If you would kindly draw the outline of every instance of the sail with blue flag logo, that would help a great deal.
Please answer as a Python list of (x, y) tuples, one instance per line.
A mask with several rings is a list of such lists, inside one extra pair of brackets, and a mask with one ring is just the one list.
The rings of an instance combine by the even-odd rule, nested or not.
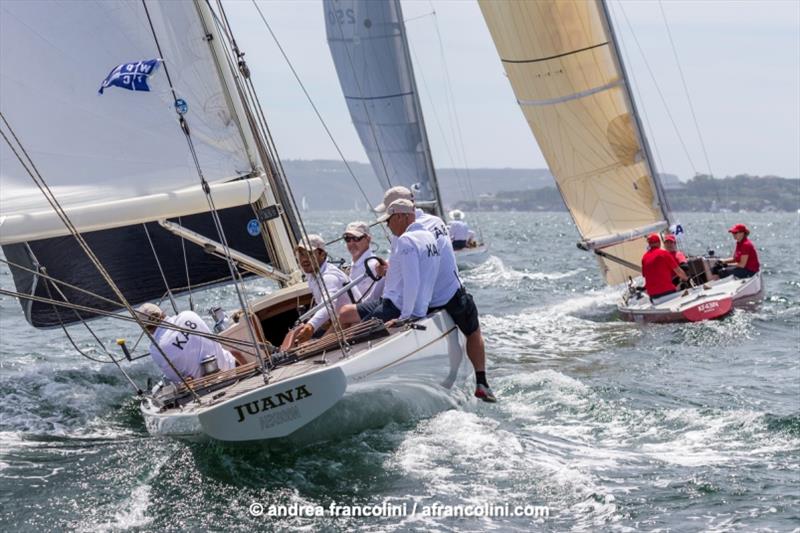
[(149, 80), (150, 76), (154, 74), (163, 60), (159, 58), (155, 59), (145, 60), (120, 64), (113, 69), (103, 81), (98, 92), (102, 95), (105, 88), (115, 86), (134, 91), (150, 91)]

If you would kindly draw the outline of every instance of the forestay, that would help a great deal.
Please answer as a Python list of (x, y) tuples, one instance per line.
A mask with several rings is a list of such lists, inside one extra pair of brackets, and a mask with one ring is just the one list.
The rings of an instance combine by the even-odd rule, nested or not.
[(328, 43), (351, 117), (376, 175), (384, 188), (401, 185), (411, 188), (418, 183), (420, 188), (415, 199), (422, 206), (427, 206), (441, 217), (443, 212), (417, 90), (399, 1), (394, 0), (382, 2), (363, 0), (323, 0)]
[[(545, 157), (559, 189), (587, 248), (598, 249), (638, 266), (645, 247), (643, 237), (647, 232), (665, 229), (669, 226), (669, 212), (640, 126), (604, 4), (600, 1), (567, 2), (555, 0), (540, 0), (533, 2), (502, 2), (479, 0), (480, 6), (517, 99)], [(607, 282), (616, 285), (639, 273), (616, 263), (598, 257)]]
[[(62, 2), (42, 0), (34, 2), (0, 2), (0, 105), (2, 113), (55, 196), (131, 304), (158, 298), (169, 288), (175, 291), (230, 279), (227, 262), (207, 255), (199, 246), (183, 242), (153, 221), (181, 217), (181, 224), (212, 239), (219, 240), (191, 153), (174, 108), (176, 96), (189, 106), (185, 114), (201, 173), (208, 184), (230, 246), (263, 262), (274, 262), (287, 272), (294, 267), (290, 234), (294, 213), (284, 202), (279, 218), (263, 223), (260, 235), (247, 235), (248, 222), (257, 216), (257, 207), (274, 204), (281, 191), (275, 183), (266, 149), (260, 148), (232, 73), (226, 46), (206, 1)], [(6, 258), (29, 268), (45, 267), (52, 277), (116, 299), (57, 216), (5, 142), (0, 147), (0, 237)], [(117, 64), (163, 58), (163, 66), (149, 81), (151, 92), (136, 92), (109, 86), (99, 95), (100, 84)], [(50, 305), (26, 302), (23, 306), (29, 321), (36, 326), (52, 326), (77, 319), (71, 311), (57, 316)], [(58, 295), (35, 275), (12, 268), (18, 291), (58, 299)], [(114, 307), (65, 288), (65, 296), (71, 302), (106, 309)], [(167, 69), (175, 92), (173, 97), (166, 75)]]
[[(163, 69), (152, 79), (153, 92), (132, 92), (110, 87), (100, 96), (97, 88), (112, 68), (123, 62), (160, 57), (142, 2), (1, 2), (0, 58), (0, 92), (3, 96), (2, 110), (60, 202), (65, 209), (180, 190), (199, 184), (182, 132), (176, 124), (176, 114), (171, 110), (173, 101)], [(198, 11), (194, 2), (147, 2), (148, 9), (177, 93), (190, 105), (186, 115), (206, 180), (211, 184), (251, 173), (253, 165), (246, 151), (241, 131), (229, 108)], [(6, 216), (52, 209), (4, 143), (0, 184), (3, 193), (0, 214)], [(16, 242), (15, 236), (3, 230), (3, 241)], [(171, 216), (168, 205), (159, 216)]]

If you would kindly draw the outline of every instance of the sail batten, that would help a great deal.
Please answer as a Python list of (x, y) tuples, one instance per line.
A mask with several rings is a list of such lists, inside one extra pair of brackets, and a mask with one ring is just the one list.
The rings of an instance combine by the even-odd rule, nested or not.
[[(501, 2), (479, 0), (479, 4), (520, 107), (536, 139), (584, 243), (601, 243), (609, 253), (637, 265), (644, 248), (640, 228), (666, 228), (669, 224), (670, 216), (630, 94), (628, 81), (602, 1), (565, 2), (556, 0), (539, 0), (535, 2)], [(620, 264), (613, 264), (598, 256), (607, 283), (617, 284), (638, 273)]]

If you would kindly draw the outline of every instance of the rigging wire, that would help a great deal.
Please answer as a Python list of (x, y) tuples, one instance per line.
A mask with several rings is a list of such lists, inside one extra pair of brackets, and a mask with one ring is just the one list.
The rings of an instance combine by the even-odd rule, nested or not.
[[(226, 263), (228, 267), (242, 311), (245, 313), (245, 323), (260, 365), (263, 370), (264, 381), (268, 381), (268, 375), (264, 361), (258, 348), (258, 342), (253, 325), (249, 319), (251, 310), (240, 286), (241, 277), (237, 277), (237, 270), (234, 266), (226, 236), (208, 184), (203, 174), (187, 121), (175, 105), (175, 110), (179, 117), (179, 126), (184, 134), (194, 165), (208, 204), (212, 221), (227, 259)], [(142, 0), (142, 4), (160, 57), (164, 57), (159, 40), (152, 21), (146, 2)], [(177, 105), (178, 98), (169, 71), (166, 61), (163, 61), (163, 67), (174, 101)]]
[[(639, 114), (643, 117), (646, 129), (648, 130), (648, 135), (651, 139), (655, 139), (655, 131), (652, 125), (645, 106), (639, 106)], [(621, 46), (620, 52), (625, 58), (626, 63), (632, 64), (631, 55), (628, 50), (627, 41), (620, 33), (619, 38)], [(658, 168), (665, 169), (658, 145), (654, 143), (651, 149), (657, 159)], [(629, 83), (632, 89), (638, 102), (643, 102), (642, 95), (639, 84)], [(634, 78), (633, 73), (629, 71), (629, 78)]]
[[(154, 258), (171, 303), (174, 313), (178, 315), (178, 307), (173, 294), (170, 288), (160, 261), (152, 240), (146, 223), (143, 223), (142, 225)], [(181, 238), (182, 243), (185, 240)]]
[[(429, 0), (432, 10), (433, 20), (438, 42), (440, 55), (442, 62), (445, 79), (445, 89), (449, 96), (447, 99), (451, 113), (451, 117), (455, 122), (455, 129), (457, 136), (456, 146), (460, 148), (462, 160), (466, 177), (466, 182), (468, 193), (476, 202), (476, 206), (479, 206), (479, 199), (476, 195), (474, 189), (468, 160), (463, 139), (463, 131), (460, 125), (459, 115), (455, 107), (455, 96), (451, 79), (439, 24), (438, 17), (433, 5), (432, 0)], [(475, 219), (476, 225), (482, 240), (482, 229), (477, 216)]]
[[(53, 305), (115, 319), (126, 322), (139, 323), (138, 319), (126, 315), (91, 307), (34, 295), (0, 288), (0, 294), (12, 297), (45, 304)], [(250, 341), (237, 339), (190, 329), (175, 325), (168, 322), (161, 322), (157, 327), (175, 331), (189, 333), (196, 336), (206, 338), (254, 356), (247, 348), (252, 348)], [(270, 343), (266, 341), (257, 343), (259, 347), (268, 350), (275, 347)]]
[(251, 0), (259, 14), (262, 21), (272, 37), (282, 56), (286, 62), (323, 127), (348, 171), (362, 195), (368, 205), (371, 205), (371, 201), (359, 182), (344, 155), (313, 100), (307, 90), (275, 34), (255, 0)]
[[(430, 3), (432, 12), (405, 20), (405, 24), (410, 21), (428, 17), (432, 17), (438, 41), (440, 57), (442, 62), (442, 69), (445, 79), (445, 97), (448, 121), (455, 148), (456, 156), (460, 157), (464, 168), (464, 173), (460, 172), (457, 157), (454, 157), (435, 105), (431, 104), (435, 120), (442, 137), (442, 142), (455, 171), (459, 187), (465, 196), (475, 199), (477, 206), (479, 202), (473, 188), (464, 145), (462, 132), (455, 107), (455, 99), (451, 81), (442, 39), (434, 6)], [(433, 92), (428, 84), (421, 68), (419, 72), (429, 100), (433, 102)], [(482, 229), (477, 215), (474, 219), (481, 240), (483, 240)], [(417, 64), (421, 63), (409, 42), (409, 48), (414, 57)]]
[[(188, 262), (188, 257), (186, 253), (186, 239), (182, 238), (180, 239), (182, 251), (182, 256), (183, 260), (187, 286), (189, 309), (193, 311), (195, 310), (195, 307), (193, 299), (193, 295), (190, 277)], [(182, 226), (182, 217), (178, 217), (178, 224)]]
[(709, 173), (712, 177), (714, 175), (703, 137), (698, 122), (692, 101), (678, 55), (675, 43), (673, 39), (670, 27), (668, 23), (662, 0), (658, 0), (659, 5), (665, 27), (667, 32), (682, 84), (692, 117)]
[(636, 34), (633, 30), (633, 27), (628, 17), (625, 9), (620, 1), (619, 6), (625, 20), (629, 28), (634, 41), (643, 59), (645, 65), (658, 94), (677, 137), (683, 149), (685, 155), (695, 174), (697, 174), (697, 168), (690, 154), (684, 139), (668, 106), (663, 93), (657, 81), (653, 71), (646, 57)]
[[(330, 319), (342, 354), (346, 356), (350, 352), (350, 348), (346, 341), (344, 330), (335, 310), (334, 303), (330, 296), (328, 289), (325, 285), (320, 266), (314, 254), (310, 253), (310, 257), (315, 268), (315, 273), (319, 278), (319, 284), (323, 297), (323, 302), (328, 310)], [(253, 4), (293, 73), (295, 77), (335, 146), (369, 206), (369, 200), (349, 166), (321, 116), (284, 51), (278, 40), (256, 2), (253, 0)], [(286, 182), (286, 190), (294, 211), (299, 214), (298, 206), (292, 190)], [(301, 232), (301, 236), (309, 243), (308, 233), (301, 216), (297, 216)], [(221, 13), (227, 24), (227, 17), (221, 3), (219, 3)], [(281, 165), (280, 159), (276, 157), (279, 165)]]
[[(31, 178), (87, 256), (103, 278), (115, 293), (132, 317), (147, 334), (151, 341), (156, 342), (139, 314), (134, 310), (112, 278), (83, 237), (78, 231), (39, 172), (35, 164), (3, 113), (0, 111), (0, 117), (19, 148), (19, 152), (4, 131), (0, 130), (1, 135), (21, 165)], [(157, 346), (160, 352), (173, 370), (180, 377), (182, 382), (191, 392), (195, 401), (200, 402), (199, 397), (182, 376), (176, 370), (172, 363), (159, 346)], [(24, 161), (22, 155), (26, 156)]]

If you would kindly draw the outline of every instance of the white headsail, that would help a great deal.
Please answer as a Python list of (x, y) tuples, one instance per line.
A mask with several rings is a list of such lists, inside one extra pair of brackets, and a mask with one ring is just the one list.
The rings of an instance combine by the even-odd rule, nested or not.
[[(637, 265), (645, 248), (643, 237), (650, 232), (666, 229), (669, 225), (669, 212), (636, 111), (605, 6), (602, 1), (575, 1), (541, 0), (526, 2), (479, 0), (480, 6), (517, 99), (545, 157), (563, 198), (582, 237), (582, 245)], [(607, 282), (616, 285), (639, 273), (619, 263), (598, 257)]]
[(353, 121), (373, 169), (384, 188), (401, 184), (410, 188), (418, 184), (419, 188), (415, 195), (417, 203), (442, 216), (443, 211), (411, 62), (400, 4), (398, 0), (380, 1), (358, 0), (323, 0), (328, 41), (342, 89)]
[[(230, 57), (211, 7), (206, 1), (68, 2), (44, 0), (32, 2), (0, 2), (0, 110), (28, 155), (79, 232), (90, 232), (98, 256), (110, 265), (111, 274), (132, 302), (153, 298), (174, 282), (180, 286), (217, 281), (228, 268), (214, 270), (199, 248), (188, 251), (201, 254), (191, 273), (185, 269), (186, 257), (161, 229), (153, 226), (153, 245), (142, 250), (141, 241), (125, 241), (146, 238), (141, 223), (180, 216), (197, 231), (211, 231), (210, 238), (218, 239), (213, 225), (204, 217), (210, 208), (200, 184), (201, 172), (222, 215), (234, 239), (285, 271), (295, 268), (291, 243), (293, 213), (286, 203), (258, 237), (247, 236), (247, 221), (257, 217), (257, 208), (282, 202), (281, 191), (275, 184), (268, 155), (259, 144), (232, 70)], [(46, 265), (52, 275), (83, 287), (93, 272), (83, 271), (72, 240), (52, 240), (69, 233), (6, 142), (0, 143), (0, 241), (8, 257), (24, 263)], [(161, 58), (163, 65), (150, 81), (151, 92), (136, 92), (110, 86), (98, 95), (100, 84), (117, 64)], [(160, 253), (162, 275), (150, 280), (131, 259)], [(196, 156), (196, 166), (175, 109), (176, 98), (187, 104), (185, 115)], [(15, 270), (15, 281), (21, 292), (34, 292), (36, 281)]]

